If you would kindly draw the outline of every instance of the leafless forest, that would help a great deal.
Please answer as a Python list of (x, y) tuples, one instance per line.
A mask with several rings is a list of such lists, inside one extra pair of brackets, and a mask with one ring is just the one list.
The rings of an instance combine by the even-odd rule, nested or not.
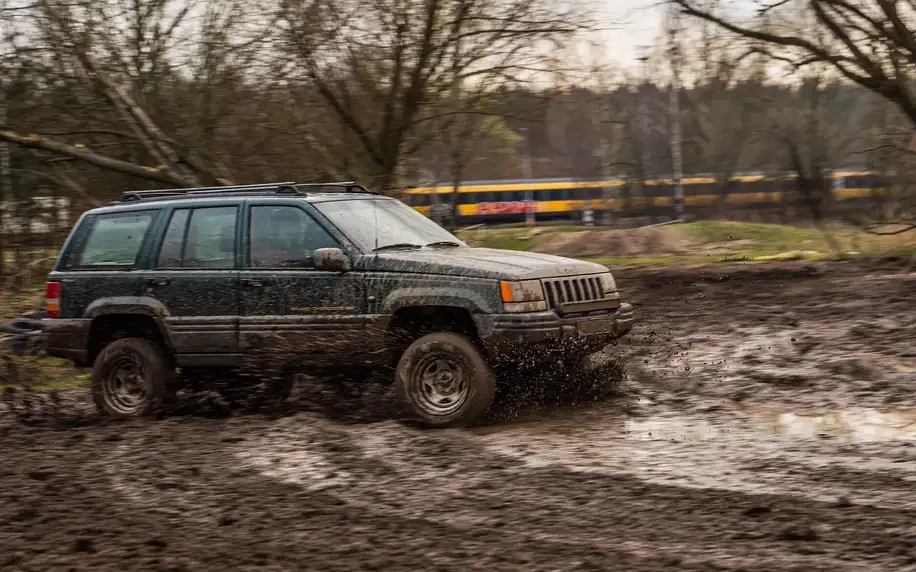
[[(588, 2), (560, 3), (543, 0), (372, 0), (277, 0), (258, 4), (236, 0), (6, 0), (3, 8), (0, 115), (4, 201), (21, 202), (38, 195), (65, 195), (82, 206), (104, 201), (127, 187), (200, 185), (271, 180), (357, 179), (391, 191), (424, 181), (522, 177), (522, 154), (532, 155), (534, 177), (589, 177), (607, 173), (642, 178), (672, 172), (672, 128), (679, 126), (685, 173), (713, 173), (724, 179), (736, 171), (794, 170), (812, 181), (829, 169), (862, 168), (899, 173), (914, 111), (909, 78), (914, 56), (906, 14), (881, 14), (883, 2), (859, 2), (871, 10), (858, 16), (837, 1), (779, 3), (743, 29), (734, 28), (727, 3), (680, 0), (640, 67), (614, 61), (613, 48), (596, 41), (602, 28), (619, 24), (600, 18)], [(865, 54), (852, 45), (871, 34)]]

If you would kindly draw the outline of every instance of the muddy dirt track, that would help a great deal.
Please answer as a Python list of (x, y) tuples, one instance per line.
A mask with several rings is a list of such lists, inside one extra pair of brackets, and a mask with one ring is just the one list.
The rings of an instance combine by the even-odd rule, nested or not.
[(59, 415), (38, 412), (24, 424), (0, 412), (0, 570), (661, 570), (916, 570), (916, 278), (893, 263), (867, 266), (791, 264), (676, 271), (619, 271), (619, 285), (638, 304), (643, 322), (616, 350), (628, 368), (619, 396), (576, 409), (523, 406), (518, 414), (474, 429), (431, 432), (413, 429), (393, 419), (390, 397), (382, 390), (354, 391), (307, 386), (297, 402), (285, 410), (220, 417), (207, 408), (149, 423), (104, 424), (82, 410), (78, 395), (64, 396)]

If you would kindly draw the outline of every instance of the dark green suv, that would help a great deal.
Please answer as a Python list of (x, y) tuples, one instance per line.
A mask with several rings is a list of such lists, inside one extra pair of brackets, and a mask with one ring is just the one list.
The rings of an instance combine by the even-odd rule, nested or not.
[(432, 426), (463, 424), (478, 418), (493, 402), (499, 374), (522, 362), (570, 367), (629, 331), (634, 321), (632, 305), (621, 302), (612, 274), (604, 266), (556, 256), (471, 247), (399, 200), (375, 194), (354, 183), (307, 184), (275, 183), (260, 185), (125, 193), (119, 202), (86, 212), (74, 227), (49, 278), (46, 295), (48, 353), (93, 368), (92, 391), (99, 410), (118, 418), (150, 414), (186, 384), (221, 379), (223, 391), (247, 390), (245, 371), (257, 371), (269, 356), (278, 380), (269, 392), (271, 399), (286, 399), (297, 373), (359, 375), (392, 381), (409, 415)]

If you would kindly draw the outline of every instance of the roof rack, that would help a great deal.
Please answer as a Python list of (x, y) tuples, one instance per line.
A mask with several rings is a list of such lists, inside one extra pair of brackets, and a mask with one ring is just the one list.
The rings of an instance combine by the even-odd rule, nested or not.
[(174, 196), (193, 195), (222, 194), (226, 193), (260, 191), (266, 191), (272, 188), (279, 192), (296, 193), (293, 182), (277, 182), (271, 183), (248, 185), (233, 185), (206, 187), (162, 189), (143, 191), (127, 191), (122, 193), (121, 202), (133, 201)]
[(128, 202), (152, 199), (183, 196), (217, 195), (233, 193), (272, 192), (279, 194), (305, 195), (299, 188), (339, 188), (346, 192), (374, 194), (379, 194), (355, 182), (307, 183), (297, 183), (293, 181), (245, 185), (233, 185), (206, 187), (162, 189), (143, 191), (124, 191), (119, 202)]
[(318, 188), (339, 188), (346, 192), (377, 194), (379, 193), (370, 190), (362, 185), (352, 181), (346, 181), (344, 182), (316, 183), (304, 183), (294, 184), (293, 187)]

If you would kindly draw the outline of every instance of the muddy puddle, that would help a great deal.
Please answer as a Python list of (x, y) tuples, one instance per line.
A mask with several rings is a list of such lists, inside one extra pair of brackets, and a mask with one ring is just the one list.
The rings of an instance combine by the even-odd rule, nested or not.
[(631, 418), (598, 410), (549, 414), (500, 426), (469, 430), (467, 436), (489, 451), (511, 457), (530, 469), (558, 469), (602, 475), (627, 475), (653, 484), (748, 493), (797, 496), (828, 503), (851, 499), (888, 508), (916, 507), (916, 500), (905, 490), (887, 490), (878, 484), (850, 489), (837, 483), (836, 476), (846, 473), (870, 473), (899, 482), (916, 480), (916, 409), (887, 409), (854, 408), (820, 413), (804, 413), (746, 406), (741, 410), (689, 415), (662, 415)]
[[(852, 442), (916, 441), (916, 408), (854, 408), (818, 413), (799, 413), (764, 407), (741, 407), (716, 418), (705, 415), (659, 415), (646, 418), (621, 418), (619, 412), (601, 410), (570, 412), (537, 412), (508, 423), (468, 430), (472, 433), (484, 436), (502, 435), (508, 437), (517, 432), (530, 436), (534, 434), (554, 434), (609, 441), (644, 440), (679, 441), (728, 440), (778, 440), (833, 439)], [(643, 399), (641, 405), (652, 403)]]

